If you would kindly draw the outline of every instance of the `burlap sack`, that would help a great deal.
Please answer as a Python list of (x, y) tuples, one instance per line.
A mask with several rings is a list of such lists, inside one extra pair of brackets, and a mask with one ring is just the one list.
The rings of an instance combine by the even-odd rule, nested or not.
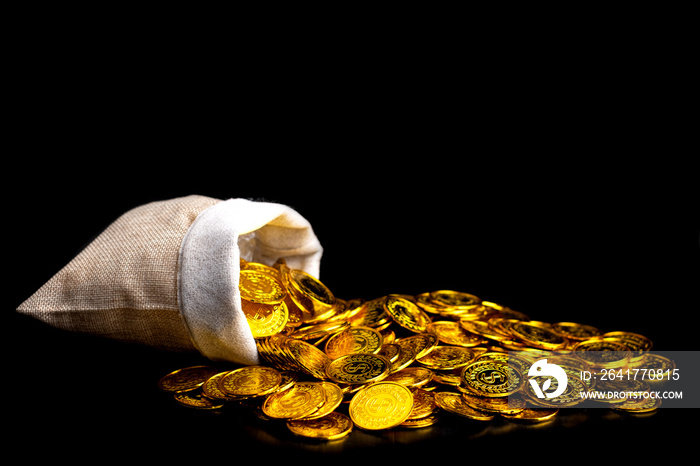
[(140, 343), (168, 350), (197, 350), (210, 359), (254, 365), (259, 362), (257, 349), (241, 306), (239, 291), (240, 258), (271, 264), (282, 256), (291, 268), (298, 268), (318, 277), (322, 248), (308, 221), (290, 207), (279, 204), (236, 199), (223, 201), (203, 196), (194, 195), (151, 203), (130, 210), (115, 221), (68, 264), (17, 309), (58, 328), (98, 335), (123, 341)]

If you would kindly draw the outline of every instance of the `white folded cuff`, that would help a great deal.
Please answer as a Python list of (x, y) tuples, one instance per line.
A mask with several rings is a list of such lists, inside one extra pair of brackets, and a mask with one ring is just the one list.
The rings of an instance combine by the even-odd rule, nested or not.
[(308, 221), (293, 209), (281, 204), (251, 201), (244, 199), (232, 199), (215, 204), (203, 211), (189, 228), (184, 238), (180, 249), (178, 269), (178, 300), (181, 313), (195, 345), (202, 354), (211, 359), (244, 364), (256, 364), (260, 362), (256, 344), (241, 306), (239, 290), (240, 258), (272, 265), (280, 256), (285, 259), (290, 268), (299, 269), (318, 277), (322, 248)]

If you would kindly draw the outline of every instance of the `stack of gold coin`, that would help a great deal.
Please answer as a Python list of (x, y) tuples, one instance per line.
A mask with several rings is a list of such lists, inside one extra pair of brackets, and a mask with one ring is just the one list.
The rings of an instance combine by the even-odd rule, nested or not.
[[(572, 322), (550, 323), (532, 320), (525, 314), (465, 292), (440, 290), (413, 295), (394, 294), (371, 299), (339, 299), (319, 280), (303, 271), (291, 269), (281, 260), (271, 266), (241, 260), (240, 290), (243, 307), (264, 364), (258, 366), (232, 367), (221, 370), (205, 365), (176, 370), (160, 379), (160, 388), (172, 394), (181, 405), (215, 410), (231, 402), (254, 408), (259, 416), (271, 422), (284, 422), (294, 435), (330, 440), (345, 437), (356, 427), (368, 430), (399, 428), (424, 428), (439, 422), (440, 416), (453, 416), (474, 421), (489, 421), (498, 416), (511, 422), (538, 422), (550, 420), (562, 409), (580, 402), (579, 392), (595, 389), (595, 382), (574, 381), (557, 401), (538, 399), (525, 379), (528, 369), (542, 351), (571, 351), (555, 361), (572, 376), (583, 371), (639, 366), (651, 347), (651, 341), (641, 335), (620, 331), (606, 333), (589, 325)], [(658, 403), (619, 403), (613, 408), (627, 412), (647, 412), (658, 408)], [(673, 362), (654, 355), (648, 362), (664, 370), (673, 367)], [(516, 350), (528, 356), (514, 357), (508, 350)], [(633, 389), (650, 390), (648, 384)]]

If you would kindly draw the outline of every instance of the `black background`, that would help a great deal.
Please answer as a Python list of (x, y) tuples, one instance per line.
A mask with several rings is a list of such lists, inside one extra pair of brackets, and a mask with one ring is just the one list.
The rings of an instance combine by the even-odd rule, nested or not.
[(658, 350), (697, 350), (698, 300), (698, 193), (692, 155), (682, 141), (690, 125), (676, 110), (684, 95), (667, 81), (663, 86), (643, 73), (645, 62), (618, 64), (606, 60), (601, 72), (583, 72), (565, 59), (557, 75), (544, 72), (539, 62), (516, 61), (503, 73), (482, 72), (474, 81), (440, 59), (421, 75), (411, 65), (388, 73), (380, 61), (356, 69), (335, 59), (323, 73), (305, 73), (303, 64), (282, 61), (275, 70), (239, 69), (218, 80), (212, 61), (201, 62), (202, 74), (180, 66), (175, 53), (162, 58), (99, 60), (98, 56), (114, 56), (115, 47), (70, 57), (48, 43), (40, 44), (37, 67), (18, 66), (10, 132), (13, 164), (4, 168), (6, 291), (9, 299), (3, 317), (5, 423), (13, 429), (5, 444), (29, 457), (74, 458), (239, 460), (247, 452), (264, 452), (265, 458), (336, 454), (361, 458), (383, 450), (406, 459), (438, 455), (454, 458), (502, 453), (504, 448), (524, 454), (535, 444), (591, 461), (611, 447), (624, 455), (643, 456), (651, 450), (678, 453), (689, 446), (684, 422), (696, 414), (687, 410), (661, 410), (649, 418), (621, 415), (605, 410), (572, 411), (539, 428), (449, 419), (432, 430), (353, 434), (347, 441), (330, 445), (298, 439), (276, 424), (271, 426), (240, 412), (200, 413), (177, 406), (155, 386), (162, 374), (200, 359), (63, 332), (16, 314), (14, 310), (124, 211), (144, 203), (195, 193), (220, 198), (241, 197), (289, 204), (310, 221), (324, 248), (320, 277), (338, 297), (368, 299), (391, 293), (415, 294), (436, 289), (459, 289), (508, 306), (537, 320), (585, 322), (607, 331), (628, 330), (649, 336)]

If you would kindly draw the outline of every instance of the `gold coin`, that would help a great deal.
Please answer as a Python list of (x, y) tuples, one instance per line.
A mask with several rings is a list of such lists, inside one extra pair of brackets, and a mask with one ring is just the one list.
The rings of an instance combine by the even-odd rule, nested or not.
[(466, 331), (458, 322), (452, 321), (434, 321), (428, 326), (427, 331), (431, 333), (435, 333), (440, 341), (446, 344), (451, 345), (467, 347), (473, 347), (481, 344), (484, 340), (481, 336)]
[(240, 271), (239, 289), (241, 298), (254, 303), (275, 304), (280, 302), (284, 299), (286, 292), (281, 282), (272, 276), (255, 270), (245, 269)]
[(472, 363), (463, 368), (461, 379), (461, 386), (471, 392), (478, 395), (489, 397), (499, 397), (508, 396), (518, 391), (523, 386), (524, 380), (520, 372), (512, 367), (502, 362), (491, 360), (480, 360)]
[(276, 390), (282, 381), (282, 375), (276, 370), (272, 368), (264, 366), (246, 366), (229, 372), (221, 378), (219, 385), (223, 392), (229, 395), (236, 396), (258, 396), (270, 394)]
[(424, 418), (432, 414), (436, 410), (437, 406), (434, 398), (434, 394), (428, 391), (420, 389), (414, 389), (412, 391), (414, 403), (413, 408), (408, 418), (410, 420)]
[(202, 384), (201, 388), (204, 395), (209, 398), (214, 399), (228, 400), (232, 399), (236, 399), (239, 397), (233, 397), (224, 392), (220, 387), (220, 380), (230, 371), (228, 371), (215, 374)]
[(258, 262), (246, 261), (241, 258), (241, 270), (248, 269), (253, 270), (270, 275), (277, 279), (281, 281), (281, 276), (279, 270), (275, 268)]
[(593, 326), (570, 322), (560, 322), (552, 324), (552, 329), (566, 337), (567, 339), (577, 341), (583, 341), (602, 334), (603, 332), (599, 329)]
[(471, 362), (474, 358), (474, 353), (467, 348), (456, 346), (437, 346), (425, 356), (421, 357), (416, 360), (418, 363), (431, 369), (440, 370), (450, 370), (465, 366)]
[(352, 430), (353, 424), (349, 417), (341, 413), (336, 412), (332, 412), (322, 417), (317, 419), (288, 420), (286, 424), (289, 430), (295, 434), (305, 437), (332, 440), (341, 438), (347, 436)]
[(324, 392), (325, 398), (324, 402), (315, 412), (303, 419), (316, 419), (327, 415), (335, 410), (343, 401), (344, 394), (341, 388), (334, 383), (323, 381), (319, 383)]
[(283, 274), (283, 280), (286, 284), (292, 298), (295, 303), (311, 315), (312, 320), (332, 310), (333, 306), (336, 302), (336, 299), (332, 292), (321, 282), (311, 275), (301, 270), (293, 269), (287, 269), (285, 274)]
[(179, 403), (185, 406), (200, 409), (218, 409), (223, 407), (223, 403), (215, 401), (203, 395), (203, 393), (199, 390), (192, 391), (177, 393), (174, 394), (174, 399)]
[(508, 336), (504, 335), (504, 334), (493, 329), (487, 322), (478, 320), (472, 321), (464, 320), (460, 320), (460, 326), (469, 333), (478, 335), (487, 338), (491, 340), (500, 341), (508, 339)]
[(663, 377), (647, 378), (644, 380), (651, 385), (660, 385), (666, 382), (668, 382), (669, 378), (666, 374), (671, 374), (676, 367), (674, 361), (662, 355), (651, 353), (647, 353), (646, 357), (643, 360), (630, 365), (629, 369), (632, 371), (635, 369), (647, 369), (648, 372), (660, 373), (664, 375)]
[(626, 345), (615, 339), (599, 337), (579, 342), (572, 347), (573, 355), (581, 359), (595, 368), (615, 368), (622, 367), (628, 364), (632, 353)]
[(439, 291), (434, 291), (429, 294), (431, 300), (440, 305), (455, 308), (468, 310), (481, 304), (481, 299), (473, 295), (462, 292), (450, 290), (437, 290)]
[(250, 301), (242, 300), (242, 309), (245, 315), (252, 334), (254, 338), (260, 338), (270, 336), (278, 333), (282, 331), (286, 325), (289, 315), (287, 307), (284, 301), (274, 304), (255, 303)]
[(614, 340), (618, 340), (629, 348), (632, 354), (631, 353), (630, 361), (634, 362), (641, 361), (646, 355), (653, 345), (652, 341), (645, 336), (630, 332), (615, 331), (617, 332), (609, 332), (602, 335), (603, 338), (610, 338)]
[(393, 343), (387, 344), (385, 343), (377, 354), (384, 356), (388, 359), (393, 363), (398, 359), (400, 352), (400, 345)]
[(461, 394), (466, 403), (478, 410), (491, 413), (508, 414), (515, 414), (525, 409), (526, 403), (522, 397), (517, 395), (511, 395), (507, 397), (486, 397), (464, 393)]
[(439, 340), (435, 334), (425, 332), (427, 333), (421, 333), (398, 339), (394, 342), (402, 346), (409, 346), (414, 350), (416, 358), (421, 358), (429, 353), (439, 344)]
[[(533, 389), (529, 383), (523, 391), (529, 398), (530, 403), (539, 406), (549, 408), (558, 408), (571, 407), (586, 401), (582, 394), (588, 390), (586, 384), (577, 377), (567, 377), (567, 381), (565, 391), (561, 394), (552, 398), (538, 398)], [(555, 379), (551, 381), (548, 390), (550, 392), (556, 390), (559, 382)]]
[(306, 373), (318, 379), (326, 379), (326, 367), (331, 361), (326, 354), (314, 346), (303, 341), (292, 339), (286, 339), (283, 347), (289, 352), (294, 362)]
[(435, 412), (425, 417), (413, 419), (408, 419), (399, 425), (400, 427), (409, 428), (421, 428), (430, 426), (435, 424), (439, 421), (439, 416)]
[(189, 391), (198, 388), (212, 376), (219, 372), (215, 368), (208, 366), (201, 365), (178, 369), (166, 375), (160, 379), (158, 384), (161, 389), (168, 392), (176, 392), (176, 393)]
[(391, 318), (385, 309), (384, 305), (385, 297), (382, 297), (368, 301), (362, 304), (359, 312), (349, 319), (352, 326), (363, 326), (376, 328), (385, 324), (391, 322)]
[(349, 413), (354, 424), (363, 429), (371, 430), (386, 429), (394, 427), (407, 420), (413, 408), (413, 395), (409, 389), (399, 384), (392, 382), (378, 382), (363, 388), (354, 395), (349, 406)]
[(449, 412), (472, 419), (485, 421), (492, 420), (495, 416), (492, 414), (480, 411), (467, 404), (460, 394), (452, 392), (438, 392), (434, 394), (436, 404), (441, 408)]
[(415, 388), (423, 386), (430, 382), (435, 374), (432, 371), (423, 367), (408, 367), (392, 373), (383, 380), (395, 382), (410, 388)]
[(303, 418), (312, 415), (325, 401), (325, 394), (321, 385), (316, 382), (298, 382), (287, 390), (269, 395), (265, 400), (262, 406), (263, 413), (271, 418), (282, 419), (294, 419)]
[(647, 413), (657, 410), (661, 405), (663, 401), (659, 398), (655, 398), (649, 397), (647, 398), (640, 398), (639, 400), (629, 399), (621, 403), (615, 404), (611, 406), (613, 409), (630, 413)]
[(368, 327), (351, 327), (343, 331), (335, 334), (328, 339), (325, 346), (325, 352), (332, 360), (348, 354), (357, 353), (376, 353), (382, 348), (382, 335), (375, 329)]
[(349, 323), (341, 321), (326, 321), (324, 322), (301, 326), (296, 329), (290, 336), (293, 338), (307, 341), (316, 339), (335, 334), (336, 332), (341, 332), (349, 327)]
[(554, 331), (550, 325), (544, 323), (532, 321), (526, 322), (517, 322), (510, 326), (511, 332), (522, 341), (531, 346), (542, 349), (549, 350), (557, 350), (564, 349), (569, 343), (565, 337)]
[(555, 417), (559, 410), (558, 408), (542, 408), (532, 409), (528, 408), (514, 414), (501, 414), (505, 419), (528, 422), (541, 422), (549, 420)]
[(431, 321), (427, 314), (418, 307), (413, 301), (394, 295), (389, 295), (384, 302), (384, 308), (394, 321), (402, 327), (416, 333), (422, 333), (427, 331), (427, 327)]
[(335, 382), (345, 384), (363, 384), (383, 379), (389, 374), (392, 364), (389, 360), (382, 356), (373, 354), (358, 354), (345, 355), (332, 361), (326, 366), (326, 373), (328, 377)]

